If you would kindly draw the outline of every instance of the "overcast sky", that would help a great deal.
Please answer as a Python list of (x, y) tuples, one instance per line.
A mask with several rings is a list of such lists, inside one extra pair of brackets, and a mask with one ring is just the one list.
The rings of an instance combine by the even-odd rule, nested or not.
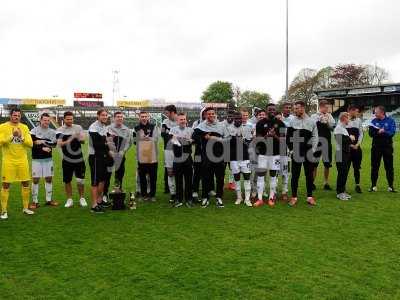
[[(169, 0), (112, 0), (106, 1), (62, 0), (42, 1), (2, 0), (0, 12), (0, 97), (46, 97), (56, 94), (71, 100), (74, 91), (93, 92), (103, 92), (107, 103), (111, 103), (112, 93), (112, 68), (120, 69), (120, 93), (134, 99), (163, 98), (174, 101), (197, 101), (208, 84), (216, 80), (227, 80), (243, 89), (252, 89), (270, 93), (275, 101), (285, 92), (285, 0), (203, 0), (199, 1)], [(303, 67), (318, 68), (339, 63), (356, 63), (377, 64), (387, 69), (393, 81), (400, 81), (400, 1), (396, 0), (290, 0), (290, 79)]]

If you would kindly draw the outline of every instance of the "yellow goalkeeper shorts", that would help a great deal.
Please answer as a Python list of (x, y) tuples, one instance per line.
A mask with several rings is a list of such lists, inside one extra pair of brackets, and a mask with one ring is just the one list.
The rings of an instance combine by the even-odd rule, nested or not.
[(27, 181), (31, 180), (29, 165), (28, 160), (24, 160), (20, 162), (16, 162), (4, 161), (3, 159), (2, 164), (2, 182), (9, 183), (16, 182), (20, 182)]

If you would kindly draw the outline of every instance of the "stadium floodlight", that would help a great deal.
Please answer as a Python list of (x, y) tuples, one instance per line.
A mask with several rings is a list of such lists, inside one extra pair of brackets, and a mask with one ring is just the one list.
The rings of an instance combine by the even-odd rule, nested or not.
[(116, 106), (116, 102), (118, 98), (119, 100), (120, 95), (119, 78), (119, 70), (115, 69), (112, 71), (113, 75), (113, 97), (112, 101), (113, 101), (112, 105), (115, 106)]
[(289, 85), (289, 43), (288, 39), (289, 35), (289, 0), (286, 0), (286, 92), (285, 90), (286, 101), (289, 101), (289, 95), (288, 91)]

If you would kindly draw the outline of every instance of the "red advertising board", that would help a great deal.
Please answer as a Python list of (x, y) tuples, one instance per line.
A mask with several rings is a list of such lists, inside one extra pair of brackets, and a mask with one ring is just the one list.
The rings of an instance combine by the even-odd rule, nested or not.
[(88, 101), (82, 100), (80, 101), (74, 101), (74, 107), (102, 107), (104, 106), (104, 102), (102, 101), (92, 101), (86, 100)]

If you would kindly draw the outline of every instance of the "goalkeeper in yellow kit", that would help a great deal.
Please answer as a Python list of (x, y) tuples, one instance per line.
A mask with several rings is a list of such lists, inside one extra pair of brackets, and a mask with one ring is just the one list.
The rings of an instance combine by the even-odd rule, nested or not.
[(0, 145), (2, 152), (2, 165), (1, 174), (2, 178), (1, 201), (1, 211), (0, 219), (4, 220), (8, 218), (7, 209), (9, 194), (9, 188), (11, 183), (16, 182), (21, 182), (21, 191), (23, 203), (23, 213), (30, 215), (34, 214), (34, 212), (28, 209), (30, 193), (29, 182), (31, 178), (30, 175), (27, 151), (28, 149), (32, 148), (33, 142), (28, 127), (24, 124), (20, 123), (21, 117), (21, 110), (18, 108), (14, 108), (10, 110), (10, 121), (0, 125)]

